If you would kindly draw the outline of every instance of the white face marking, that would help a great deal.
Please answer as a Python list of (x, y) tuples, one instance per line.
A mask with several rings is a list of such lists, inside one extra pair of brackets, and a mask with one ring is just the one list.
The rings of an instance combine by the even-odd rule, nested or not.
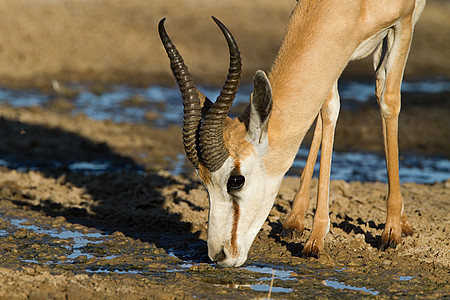
[(219, 266), (230, 267), (236, 267), (241, 265), (245, 262), (252, 243), (270, 212), (275, 200), (283, 176), (271, 177), (266, 174), (262, 159), (261, 151), (257, 151), (240, 162), (240, 175), (245, 176), (245, 182), (241, 189), (228, 192), (227, 187), (227, 182), (235, 167), (234, 160), (230, 156), (218, 171), (211, 173), (211, 181), (207, 186), (210, 201), (208, 231), (208, 253), (211, 260), (216, 261)]

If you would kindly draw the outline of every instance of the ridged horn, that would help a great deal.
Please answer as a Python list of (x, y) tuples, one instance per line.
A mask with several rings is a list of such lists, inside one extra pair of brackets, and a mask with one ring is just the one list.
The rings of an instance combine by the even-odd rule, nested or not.
[(203, 124), (199, 132), (201, 156), (204, 163), (208, 170), (212, 172), (217, 171), (223, 164), (229, 155), (229, 153), (225, 145), (223, 137), (223, 123), (228, 114), (238, 89), (241, 71), (241, 59), (239, 50), (236, 42), (231, 33), (224, 24), (214, 17), (212, 17), (215, 22), (219, 27), (223, 34), (228, 44), (230, 56), (230, 61), (227, 78), (218, 98), (204, 118)]
[(198, 169), (199, 159), (197, 148), (197, 135), (201, 121), (201, 109), (199, 95), (191, 74), (190, 73), (181, 56), (169, 37), (164, 27), (165, 17), (159, 21), (158, 28), (160, 37), (169, 58), (172, 71), (181, 91), (183, 100), (184, 112), (183, 131), (183, 142), (186, 155), (196, 169)]

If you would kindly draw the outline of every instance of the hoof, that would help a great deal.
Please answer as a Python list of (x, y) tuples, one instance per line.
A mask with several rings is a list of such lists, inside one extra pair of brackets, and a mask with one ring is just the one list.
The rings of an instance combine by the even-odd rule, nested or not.
[(303, 233), (303, 230), (291, 229), (287, 228), (283, 228), (283, 229), (281, 232), (281, 236), (289, 240), (293, 240), (297, 239), (301, 237)]
[(291, 240), (301, 237), (302, 234), (304, 230), (303, 218), (302, 218), (297, 215), (289, 215), (287, 219), (283, 222), (283, 228), (281, 234), (282, 237)]
[(316, 239), (311, 239), (307, 241), (302, 252), (304, 257), (314, 257), (318, 258), (323, 251), (324, 249), (324, 242), (322, 238), (322, 240)]
[(393, 228), (387, 227), (383, 231), (381, 239), (382, 242), (381, 245), (381, 250), (385, 250), (389, 248), (396, 248), (397, 244), (401, 244), (401, 231), (399, 230), (394, 230)]

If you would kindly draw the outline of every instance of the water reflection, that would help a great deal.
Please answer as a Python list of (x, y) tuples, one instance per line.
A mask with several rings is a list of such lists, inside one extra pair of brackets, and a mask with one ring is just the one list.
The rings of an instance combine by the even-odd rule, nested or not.
[(346, 289), (356, 291), (362, 291), (360, 292), (368, 293), (375, 296), (379, 294), (379, 292), (365, 287), (356, 287), (348, 285), (338, 281), (332, 280), (325, 280), (324, 283), (327, 286), (331, 287), (335, 289)]
[[(73, 114), (83, 113), (95, 120), (111, 120), (115, 122), (141, 122), (146, 121), (146, 112), (151, 111), (161, 116), (153, 122), (158, 126), (166, 126), (170, 124), (180, 124), (182, 117), (182, 104), (180, 92), (177, 87), (170, 88), (159, 86), (151, 86), (147, 88), (138, 88), (121, 85), (111, 86), (100, 91), (90, 90), (88, 86), (73, 85), (66, 88), (72, 90), (70, 98), (74, 105)], [(16, 107), (43, 106), (61, 95), (56, 93), (45, 94), (35, 90), (20, 90), (0, 88), (0, 104), (6, 104)], [(339, 85), (339, 90), (343, 103), (347, 100), (355, 100), (359, 102), (364, 102), (374, 97), (374, 84), (365, 82), (350, 82), (342, 81)], [(435, 81), (404, 82), (402, 86), (402, 92), (419, 93), (437, 93), (450, 91), (450, 81)], [(236, 104), (248, 102), (252, 86), (246, 85), (240, 87), (235, 100)], [(202, 92), (211, 99), (216, 99), (221, 89), (206, 88), (201, 87)]]
[[(387, 174), (384, 156), (373, 153), (361, 152), (334, 152), (332, 157), (331, 178), (333, 180), (355, 181), (370, 182), (376, 181), (387, 182)], [(400, 161), (400, 167), (399, 172), (401, 182), (430, 183), (441, 182), (447, 180), (450, 176), (450, 160), (440, 156), (408, 155), (404, 155)], [(288, 173), (292, 175), (299, 175), (299, 170), (304, 168), (308, 154), (308, 149), (301, 148), (293, 164), (293, 169)], [(319, 169), (320, 154), (314, 169), (314, 176), (318, 177)]]
[[(9, 222), (17, 228), (23, 228), (39, 234), (46, 234), (52, 237), (57, 238), (63, 240), (69, 240), (73, 241), (70, 246), (62, 246), (71, 251), (71, 253), (66, 257), (70, 260), (66, 260), (65, 263), (71, 263), (77, 258), (81, 256), (86, 256), (87, 259), (97, 256), (87, 253), (83, 252), (82, 249), (88, 245), (88, 243), (95, 244), (102, 243), (103, 239), (108, 236), (100, 233), (83, 233), (78, 231), (74, 231), (63, 229), (59, 230), (55, 229), (45, 229), (39, 226), (35, 225), (30, 225), (22, 224), (29, 220), (23, 219), (10, 219)], [(40, 263), (34, 259), (32, 260), (22, 260), (23, 262), (34, 263)], [(102, 256), (102, 258), (107, 259), (111, 259), (117, 257), (112, 255), (113, 256)]]

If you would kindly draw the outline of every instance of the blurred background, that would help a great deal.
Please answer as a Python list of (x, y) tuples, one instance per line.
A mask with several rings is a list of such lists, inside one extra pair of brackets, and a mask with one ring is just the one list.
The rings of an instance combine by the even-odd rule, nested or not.
[[(37, 86), (45, 84), (52, 80), (76, 82), (132, 83), (141, 85), (174, 83), (157, 32), (157, 23), (163, 17), (167, 17), (166, 28), (185, 59), (192, 73), (200, 84), (212, 86), (221, 85), (226, 74), (228, 59), (226, 43), (210, 16), (215, 15), (233, 32), (241, 49), (244, 67), (243, 80), (248, 83), (257, 69), (269, 70), (281, 42), (282, 35), (290, 13), (295, 4), (296, 0), (260, 0), (256, 1), (244, 0), (179, 0), (175, 1), (137, 0), (2, 0), (0, 4), (0, 85), (20, 85)], [(429, 0), (424, 13), (417, 26), (411, 53), (407, 66), (405, 78), (409, 80), (450, 77), (450, 0)], [(368, 80), (372, 78), (371, 57), (361, 62), (351, 63), (343, 77), (349, 79)]]

